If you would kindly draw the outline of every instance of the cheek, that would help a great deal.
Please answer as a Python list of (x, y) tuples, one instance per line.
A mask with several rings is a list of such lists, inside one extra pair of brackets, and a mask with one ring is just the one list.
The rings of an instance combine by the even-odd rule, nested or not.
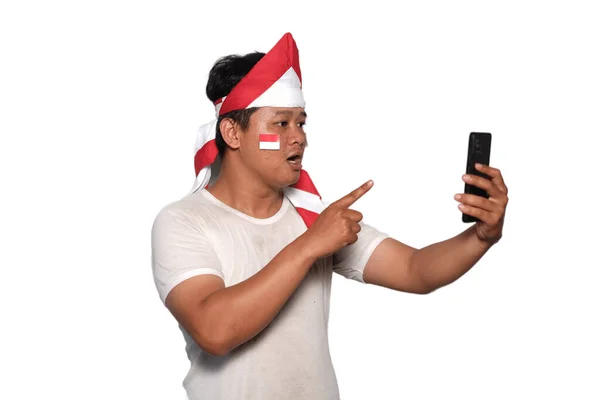
[(258, 150), (258, 157), (265, 163), (263, 164), (267, 164), (272, 167), (279, 163), (281, 159), (281, 156), (280, 156), (278, 151), (274, 150)]

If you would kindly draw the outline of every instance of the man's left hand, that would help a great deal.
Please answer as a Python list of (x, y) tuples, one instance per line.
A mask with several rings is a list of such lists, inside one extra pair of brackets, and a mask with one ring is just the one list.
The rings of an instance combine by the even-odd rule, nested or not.
[(504, 181), (501, 173), (499, 169), (479, 164), (476, 164), (476, 169), (490, 177), (492, 179), (488, 179), (475, 175), (467, 174), (463, 175), (463, 180), (467, 183), (485, 190), (488, 194), (489, 198), (463, 193), (455, 195), (455, 199), (461, 203), (458, 207), (464, 213), (475, 217), (479, 219), (475, 228), (478, 238), (486, 243), (493, 244), (501, 240), (505, 213), (508, 202), (508, 189)]

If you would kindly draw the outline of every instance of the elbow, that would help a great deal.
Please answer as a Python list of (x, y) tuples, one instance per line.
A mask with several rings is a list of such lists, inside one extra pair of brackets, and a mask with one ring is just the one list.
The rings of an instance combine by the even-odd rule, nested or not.
[(211, 355), (216, 356), (225, 356), (229, 354), (234, 347), (232, 338), (227, 335), (220, 333), (218, 329), (210, 329), (212, 330), (196, 331), (193, 338), (196, 343), (202, 350)]
[(432, 293), (436, 291), (444, 285), (439, 285), (433, 282), (421, 282), (421, 283), (418, 294), (423, 295), (427, 295)]
[(222, 344), (209, 343), (205, 342), (201, 344), (199, 344), (199, 347), (207, 353), (211, 355), (220, 357), (228, 355), (231, 349), (227, 346)]
[(414, 272), (412, 281), (413, 283), (413, 293), (420, 295), (427, 295), (432, 293), (436, 291), (439, 287), (436, 282), (426, 278), (423, 274), (415, 273)]
[(433, 293), (437, 288), (422, 287), (424, 288), (420, 288), (414, 292), (415, 294), (422, 295), (427, 295)]
[(189, 331), (191, 337), (198, 346), (205, 352), (213, 356), (227, 356), (233, 349), (239, 345), (238, 340), (237, 327), (234, 320), (227, 316), (228, 313), (225, 313), (220, 310), (210, 307), (202, 307), (190, 322)]
[(421, 279), (422, 280), (419, 280), (418, 284), (414, 285), (412, 292), (415, 294), (422, 295), (427, 295), (432, 293), (436, 291), (439, 287), (434, 285), (429, 284)]
[(389, 287), (392, 289), (398, 292), (399, 292), (418, 295), (426, 295), (434, 292), (437, 288), (430, 287), (419, 285), (403, 285), (405, 286)]

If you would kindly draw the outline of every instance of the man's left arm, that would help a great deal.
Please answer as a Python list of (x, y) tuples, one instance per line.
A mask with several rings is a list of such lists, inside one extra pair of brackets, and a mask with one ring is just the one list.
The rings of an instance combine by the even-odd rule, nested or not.
[(479, 221), (453, 238), (418, 249), (411, 247), (391, 238), (383, 240), (377, 247), (366, 264), (363, 276), (364, 282), (406, 292), (424, 294), (428, 293), (453, 282), (470, 270), (493, 245), (501, 239), (505, 213), (508, 201), (508, 190), (499, 169), (487, 166), (477, 165), (477, 169), (490, 177), (489, 179), (473, 175), (463, 175), (463, 181), (483, 189), (489, 194), (489, 198), (462, 193), (454, 197), (459, 203), (459, 209), (466, 214), (477, 217)]

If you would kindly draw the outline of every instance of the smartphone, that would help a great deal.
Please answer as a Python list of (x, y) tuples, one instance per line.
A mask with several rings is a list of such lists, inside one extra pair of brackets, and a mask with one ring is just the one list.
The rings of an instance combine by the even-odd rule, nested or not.
[[(475, 168), (475, 163), (479, 163), (485, 165), (489, 165), (491, 148), (491, 141), (492, 137), (491, 133), (477, 132), (471, 132), (469, 136), (466, 173), (475, 175), (490, 179), (490, 177), (482, 173)], [(484, 190), (472, 185), (465, 183), (464, 193), (471, 194), (487, 198), (489, 198), (489, 194)], [(478, 218), (462, 213), (462, 221), (466, 223), (475, 222), (479, 222)]]

